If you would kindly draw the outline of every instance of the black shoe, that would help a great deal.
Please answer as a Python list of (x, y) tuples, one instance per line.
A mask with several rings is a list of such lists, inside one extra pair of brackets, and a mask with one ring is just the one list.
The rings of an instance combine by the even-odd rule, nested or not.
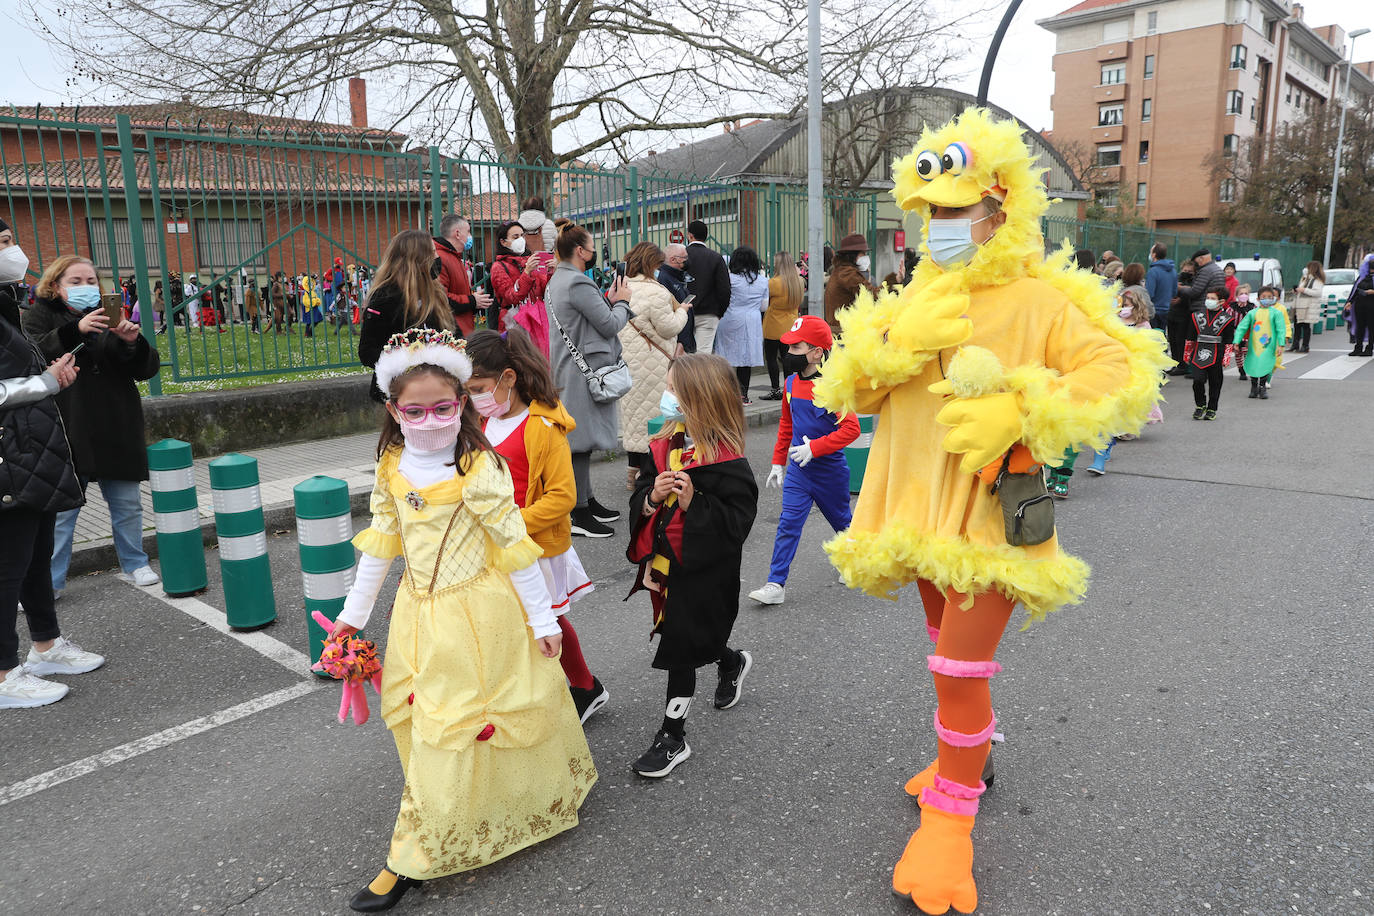
[(1217, 416), (1217, 411), (1212, 409), (1205, 410), (1204, 419), (1208, 421), (1215, 420)]
[(1261, 385), (1258, 391), (1258, 399), (1268, 399), (1269, 395), (1268, 394), (1267, 386)]
[(778, 388), (774, 388), (760, 397), (761, 400), (776, 401), (782, 400), (783, 396), (782, 390)]
[(600, 681), (594, 677), (594, 682), (591, 688), (579, 688), (569, 685), (569, 689), (575, 705), (581, 723), (585, 723), (592, 715), (608, 702), (609, 694)]
[(607, 523), (617, 521), (621, 519), (621, 513), (617, 511), (606, 507), (601, 504), (593, 497), (589, 497), (587, 507), (591, 512), (592, 516), (599, 522)]
[(728, 671), (720, 670), (720, 679), (715, 693), (714, 704), (717, 709), (728, 709), (737, 704), (741, 695), (743, 682), (752, 667), (752, 655), (747, 651), (739, 650), (740, 661), (738, 666)]
[(1187, 375), (1188, 371), (1185, 367), (1179, 366), (1175, 366), (1174, 368), (1167, 370), (1165, 374), (1169, 376), (1180, 376)]
[(1252, 379), (1251, 389), (1248, 397), (1252, 399), (1260, 396), (1260, 389), (1258, 379)]
[(1240, 370), (1239, 375), (1239, 379), (1242, 381), (1248, 380), (1248, 377), (1243, 370)]
[(1364, 355), (1362, 348), (1357, 345), (1347, 356), (1354, 357), (1359, 357)]
[(661, 778), (666, 776), (678, 765), (690, 757), (691, 750), (684, 737), (674, 736), (664, 730), (660, 730), (655, 736), (649, 749), (635, 761), (631, 768), (639, 775), (651, 778)]
[(607, 538), (614, 535), (616, 531), (595, 518), (590, 507), (580, 507), (574, 509), (571, 514), (571, 535), (593, 538)]
[(1205, 408), (1201, 407), (1197, 407), (1191, 416), (1195, 420), (1203, 420), (1206, 412)]
[(395, 881), (390, 890), (383, 894), (374, 893), (371, 889), (371, 883), (358, 891), (349, 902), (350, 908), (355, 911), (368, 913), (385, 911), (393, 908), (410, 888), (422, 885), (422, 881), (396, 875), (384, 868), (374, 883), (386, 876), (393, 876)]
[(1358, 355), (1365, 357), (1369, 357), (1374, 356), (1374, 346), (1366, 346), (1362, 352)]

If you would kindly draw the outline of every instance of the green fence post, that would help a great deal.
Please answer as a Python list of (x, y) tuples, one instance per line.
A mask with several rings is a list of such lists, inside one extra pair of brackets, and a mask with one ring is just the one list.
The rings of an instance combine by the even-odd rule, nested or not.
[(351, 508), (348, 487), (344, 481), (324, 476), (315, 476), (293, 487), (299, 549), (307, 618), (308, 650), (312, 665), (318, 662), (323, 644), (329, 634), (313, 619), (313, 612), (318, 611), (331, 620), (337, 619), (354, 579), (355, 556), (352, 544)]
[(437, 238), (440, 234), (440, 224), (444, 215), (442, 208), (442, 192), (440, 171), (441, 167), (441, 158), (439, 148), (435, 146), (429, 146), (429, 155), (430, 201), (432, 229), (431, 234)]
[[(119, 149), (133, 260), (132, 268), (134, 272), (140, 315), (140, 325), (143, 336), (155, 349), (156, 319), (152, 306), (151, 290), (147, 275), (147, 262), (142, 221), (141, 196), (139, 191), (131, 122), (131, 116), (119, 113), (116, 117), (116, 132)], [(148, 380), (150, 396), (162, 395), (160, 372)]]
[(630, 248), (632, 248), (642, 240), (642, 206), (640, 182), (637, 167), (631, 165), (627, 170), (626, 190), (629, 202)]

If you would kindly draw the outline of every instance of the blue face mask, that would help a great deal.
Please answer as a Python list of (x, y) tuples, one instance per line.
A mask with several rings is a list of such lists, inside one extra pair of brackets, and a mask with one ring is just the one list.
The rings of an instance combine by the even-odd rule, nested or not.
[(465, 240), (464, 249), (466, 251), (472, 250), (473, 246), (473, 238), (470, 234)]
[(672, 419), (680, 419), (682, 415), (680, 404), (677, 398), (672, 392), (665, 390), (661, 396), (660, 401), (660, 412), (665, 418)]
[(1266, 297), (1259, 300), (1262, 307), (1269, 307), (1274, 305), (1277, 300), (1273, 298)]
[(978, 245), (971, 239), (971, 226), (990, 218), (986, 216), (978, 220), (971, 220), (966, 218), (952, 219), (933, 219), (929, 221), (927, 242), (932, 258), (939, 267), (949, 270), (958, 264), (970, 262), (978, 250)]
[(66, 288), (66, 296), (69, 307), (78, 312), (89, 312), (99, 307), (101, 294), (98, 286), (90, 285), (80, 285)]

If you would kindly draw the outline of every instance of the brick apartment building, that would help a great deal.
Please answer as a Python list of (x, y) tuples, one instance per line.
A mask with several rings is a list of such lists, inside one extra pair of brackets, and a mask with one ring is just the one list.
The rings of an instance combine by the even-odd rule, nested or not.
[[(1345, 75), (1346, 31), (1336, 24), (1313, 28), (1303, 22), (1303, 6), (1286, 0), (1085, 0), (1037, 23), (1056, 35), (1053, 137), (1057, 145), (1076, 145), (1094, 159), (1097, 201), (1108, 208), (1133, 206), (1149, 225), (1173, 231), (1207, 230), (1218, 208), (1234, 199), (1235, 189), (1229, 180), (1214, 181), (1207, 162), (1215, 153), (1235, 154), (1244, 142), (1313, 115), (1338, 97)], [(1350, 96), (1355, 107), (1368, 111), (1374, 100), (1374, 62), (1366, 61), (1350, 68)]]

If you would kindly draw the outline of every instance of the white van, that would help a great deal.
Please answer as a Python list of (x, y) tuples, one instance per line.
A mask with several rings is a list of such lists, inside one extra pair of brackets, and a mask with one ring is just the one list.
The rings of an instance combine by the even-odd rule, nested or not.
[(1243, 257), (1223, 257), (1217, 254), (1214, 259), (1223, 269), (1228, 264), (1234, 264), (1238, 283), (1250, 285), (1251, 291), (1251, 303), (1257, 301), (1259, 289), (1263, 286), (1273, 286), (1282, 292), (1285, 289), (1280, 261), (1273, 258), (1262, 258), (1257, 256)]

